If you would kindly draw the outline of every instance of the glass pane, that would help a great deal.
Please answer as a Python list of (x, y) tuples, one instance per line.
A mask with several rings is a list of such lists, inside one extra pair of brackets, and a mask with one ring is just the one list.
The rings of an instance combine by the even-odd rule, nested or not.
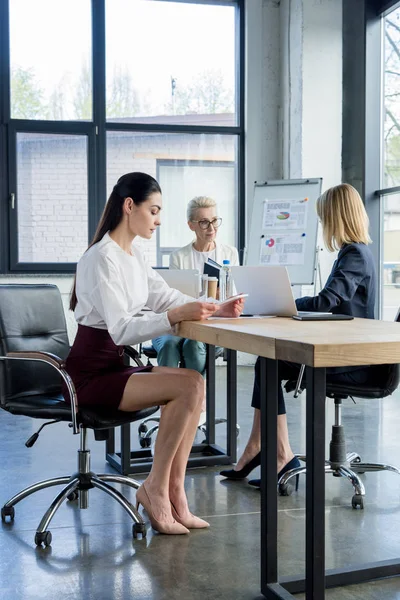
[(65, 3), (58, 0), (12, 0), (10, 4), (11, 100), (11, 117), (21, 119), (80, 120), (92, 120), (91, 27), (91, 0), (69, 0)]
[(106, 66), (107, 88), (107, 119), (114, 122), (167, 123), (199, 125), (236, 125), (235, 102), (235, 7), (206, 5), (190, 3), (140, 0), (106, 0)]
[(387, 15), (384, 20), (384, 34), (385, 38), (384, 49), (384, 139), (383, 149), (384, 153), (383, 168), (384, 166), (382, 187), (385, 188), (400, 185), (400, 8)]
[(72, 263), (77, 261), (88, 246), (87, 136), (76, 136), (51, 134), (19, 133), (17, 137), (17, 198), (18, 220), (18, 252), (19, 262), (55, 263), (60, 262)]
[(395, 317), (400, 306), (400, 194), (387, 195), (382, 199), (383, 213), (383, 271), (383, 305), (382, 318), (386, 320), (393, 320)]
[(142, 171), (150, 174), (158, 180), (163, 192), (163, 208), (161, 216), (161, 226), (151, 240), (141, 242), (152, 266), (168, 266), (168, 253), (189, 243), (193, 238), (193, 234), (187, 225), (186, 208), (189, 201), (195, 196), (203, 195), (212, 197), (217, 203), (218, 215), (222, 217), (223, 223), (218, 231), (218, 241), (236, 246), (237, 184), (237, 136), (212, 135), (115, 132), (107, 132), (107, 187), (109, 195), (118, 178), (123, 174), (132, 171)]

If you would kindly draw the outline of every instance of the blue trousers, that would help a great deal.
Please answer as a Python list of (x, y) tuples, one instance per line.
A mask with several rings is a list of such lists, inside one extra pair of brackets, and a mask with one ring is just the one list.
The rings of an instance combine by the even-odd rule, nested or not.
[(157, 352), (157, 361), (159, 366), (178, 367), (182, 360), (185, 367), (198, 371), (204, 376), (206, 364), (206, 346), (204, 343), (176, 336), (169, 335), (165, 335), (152, 340), (153, 346)]

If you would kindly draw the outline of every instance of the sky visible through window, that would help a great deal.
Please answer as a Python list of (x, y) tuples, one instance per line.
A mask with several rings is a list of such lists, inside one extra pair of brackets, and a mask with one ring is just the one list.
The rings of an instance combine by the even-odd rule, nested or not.
[[(115, 110), (135, 112), (139, 115), (174, 114), (173, 103), (180, 101), (188, 112), (197, 112), (187, 98), (188, 90), (196, 90), (195, 86), (205, 87), (207, 81), (214, 88), (219, 86), (222, 90), (218, 99), (211, 108), (199, 106), (205, 112), (234, 112), (235, 52), (235, 7), (231, 7), (148, 0), (106, 0), (106, 48), (107, 102), (115, 96), (115, 79), (118, 79), (117, 89), (123, 88), (137, 100), (125, 109), (119, 105)], [(28, 76), (29, 92), (41, 107), (36, 116), (26, 115), (26, 118), (68, 119), (73, 118), (91, 119), (91, 107), (86, 105), (91, 93), (91, 4), (89, 0), (11, 0), (10, 5), (11, 46), (11, 60), (12, 74), (25, 76), (23, 89), (26, 96), (26, 72)], [(22, 86), (18, 79), (19, 88), (12, 84), (12, 101)], [(42, 113), (47, 106), (47, 114)]]

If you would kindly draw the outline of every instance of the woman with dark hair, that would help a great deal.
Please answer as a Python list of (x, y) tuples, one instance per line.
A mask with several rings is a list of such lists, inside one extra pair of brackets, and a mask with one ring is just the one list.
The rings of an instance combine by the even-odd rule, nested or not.
[[(207, 527), (207, 522), (190, 513), (184, 487), (185, 470), (200, 415), (204, 385), (200, 374), (192, 370), (161, 367), (130, 367), (123, 364), (123, 346), (138, 343), (166, 333), (173, 333), (173, 326), (184, 320), (201, 320), (213, 315), (231, 317), (240, 316), (244, 301), (238, 301), (220, 308), (215, 304), (197, 301), (169, 287), (159, 275), (146, 263), (140, 251), (132, 242), (138, 236), (149, 239), (160, 224), (162, 201), (160, 185), (149, 175), (137, 172), (124, 175), (119, 179), (110, 196), (91, 245), (79, 261), (70, 304), (78, 324), (78, 332), (65, 366), (75, 384), (80, 405), (131, 411), (161, 405), (162, 411), (151, 471), (137, 492), (137, 502), (147, 510), (153, 528), (162, 533), (173, 534), (188, 533), (188, 529)], [(153, 311), (142, 316), (138, 315), (145, 305)]]

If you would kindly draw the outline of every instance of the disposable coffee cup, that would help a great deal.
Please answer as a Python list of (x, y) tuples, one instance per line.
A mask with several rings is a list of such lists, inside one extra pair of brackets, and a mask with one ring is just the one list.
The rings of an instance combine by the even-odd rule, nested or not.
[(207, 274), (203, 274), (201, 277), (201, 285), (200, 296), (207, 296), (208, 294), (208, 276)]
[(218, 278), (216, 277), (208, 277), (208, 296), (211, 297), (216, 298), (217, 294), (217, 290)]

